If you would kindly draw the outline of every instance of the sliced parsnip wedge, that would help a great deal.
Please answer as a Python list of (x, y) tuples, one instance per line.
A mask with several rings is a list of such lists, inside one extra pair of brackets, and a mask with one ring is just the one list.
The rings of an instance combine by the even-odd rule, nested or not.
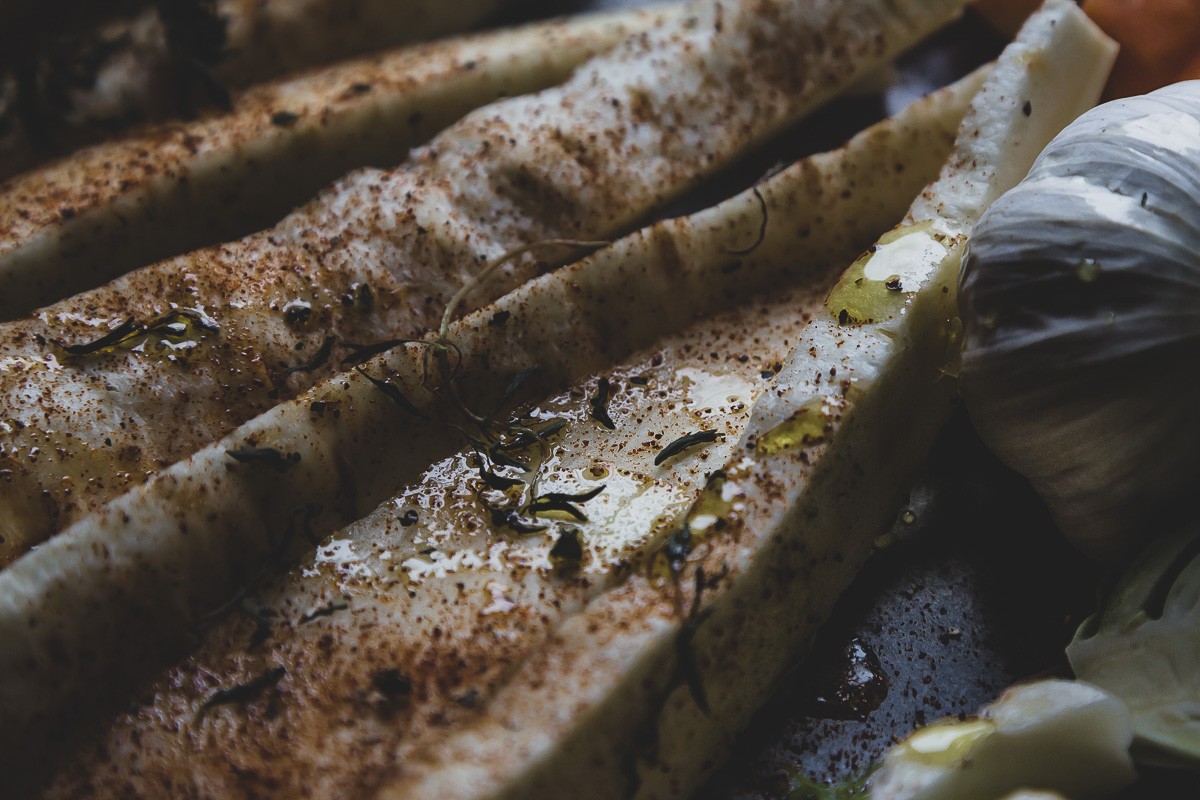
[[(429, 348), (415, 345), (390, 352), (270, 412), (84, 520), (0, 573), (0, 756), (6, 768), (45, 748), (48, 736), (115, 704), (145, 675), (195, 646), (187, 622), (226, 607), (292, 531), (292, 543), (308, 547), (305, 530), (327, 531), (378, 507), (368, 518), (325, 543), (314, 561), (254, 594), (251, 608), (271, 606), (276, 634), (269, 648), (243, 654), (247, 639), (240, 616), (213, 630), (207, 655), (229, 685), (261, 677), (298, 690), (287, 705), (288, 739), (252, 734), (224, 709), (206, 709), (194, 739), (191, 726), (207, 697), (207, 683), (194, 694), (156, 683), (152, 715), (164, 711), (165, 730), (137, 712), (116, 722), (107, 755), (78, 755), (57, 784), (64, 795), (108, 791), (141, 771), (148, 780), (196, 767), (221, 786), (230, 767), (253, 762), (284, 783), (309, 777), (353, 796), (365, 792), (346, 772), (384, 782), (396, 748), (427, 742), (431, 720), (471, 718), (505, 675), (542, 643), (557, 620), (625, 575), (607, 559), (582, 565), (589, 583), (563, 583), (542, 567), (529, 572), (521, 602), (547, 591), (545, 604), (496, 618), (487, 609), (506, 609), (505, 586), (521, 579), (502, 558), (495, 598), (486, 570), (408, 585), (409, 575), (437, 572), (446, 559), (478, 569), (480, 558), (452, 548), (467, 541), (478, 508), (458, 501), (462, 441), (458, 430), (435, 420), (441, 399), (422, 386)], [(612, 477), (613, 489), (582, 505), (600, 523), (600, 504), (632, 524), (613, 528), (612, 551), (635, 559), (653, 533), (653, 517), (686, 504), (702, 487), (709, 462), (688, 455), (655, 468), (650, 435), (670, 436), (700, 422), (692, 410), (650, 394), (666, 390), (677, 401), (702, 394), (702, 407), (729, 413), (723, 451), (731, 447), (768, 370), (842, 265), (897, 218), (946, 157), (966, 103), (980, 83), (977, 75), (860, 134), (841, 151), (808, 159), (708, 212), (656, 224), (577, 264), (540, 278), (450, 328), (447, 335), (467, 356), (456, 383), (470, 405), (489, 409), (511, 376), (538, 364), (540, 388), (579, 381), (583, 397), (567, 392), (561, 400), (575, 467), (591, 470), (588, 448), (603, 437), (611, 476), (586, 478), (589, 487)], [(599, 386), (590, 376), (643, 348), (648, 376), (628, 374), (607, 408), (620, 426), (611, 433), (585, 415)], [(746, 345), (735, 354), (707, 328), (706, 319), (752, 294), (782, 286), (797, 287), (765, 307), (781, 319), (746, 306), (722, 318)], [(527, 551), (545, 568), (549, 540), (480, 530), (481, 541)], [(292, 469), (235, 462), (227, 450), (272, 447)], [(337, 647), (313, 650), (309, 637), (351, 620)], [(434, 554), (416, 541), (440, 526), (453, 538)], [(359, 611), (341, 616), (338, 583), (349, 579)], [(371, 380), (385, 380), (430, 421), (397, 404)], [(405, 522), (412, 497), (427, 492), (415, 526)], [(202, 748), (193, 764), (169, 730)], [(655, 400), (654, 419), (637, 423), (638, 407)], [(477, 617), (482, 630), (476, 641), (461, 627)], [(364, 545), (399, 533), (394, 549)], [(413, 483), (398, 505), (387, 501), (407, 482)], [(554, 481), (565, 493), (576, 487), (561, 475)], [(443, 671), (470, 655), (471, 668)], [(420, 698), (409, 726), (405, 703)], [(373, 768), (354, 773), (357, 758)], [(672, 363), (658, 351), (670, 344)], [(408, 667), (429, 657), (419, 673)]]
[(1043, 790), (1052, 798), (1057, 791), (1076, 800), (1111, 796), (1132, 782), (1136, 774), (1129, 750), (1134, 735), (1130, 713), (1118, 699), (1087, 682), (1047, 680), (1010, 688), (997, 701), (984, 708), (978, 718), (938, 722), (918, 730), (887, 754), (880, 769), (872, 776), (870, 797), (874, 800), (993, 800), (1045, 796), (1040, 792), (1008, 794), (1028, 787)]
[[(29, 42), (57, 41), (62, 51), (41, 54), (57, 62), (42, 67), (53, 87), (57, 71), (69, 73), (72, 80), (61, 96), (41, 97), (36, 86), (19, 89), (36, 95), (24, 97), (24, 114), (14, 100), (19, 78), (0, 74), (9, 104), (4, 133), (0, 135), (0, 178), (6, 178), (52, 157), (111, 137), (116, 129), (141, 121), (177, 116), (194, 93), (209, 100), (220, 100), (221, 89), (244, 86), (354, 55), (470, 29), (504, 5), (500, 0), (357, 0), (349, 7), (344, 0), (271, 0), (267, 2), (221, 0), (211, 3), (96, 3), (51, 1), (0, 5), (0, 46), (9, 58), (30, 50)], [(204, 28), (209, 21), (220, 21), (219, 54), (189, 49), (213, 34)], [(211, 85), (197, 75), (196, 66), (211, 71)], [(45, 112), (31, 127), (31, 107)], [(15, 56), (17, 60), (38, 56), (36, 43), (32, 54)], [(188, 63), (189, 56), (202, 61), (213, 58), (213, 63)]]
[(661, 10), (602, 14), (461, 38), (364, 59), (240, 93), (230, 114), (162, 126), (133, 137), (100, 145), (19, 177), (0, 187), (0, 319), (11, 319), (49, 303), (102, 284), (130, 270), (202, 246), (237, 238), (271, 225), (352, 168), (399, 164), (412, 148), (469, 111), (499, 98), (543, 89), (565, 80), (579, 64), (682, 9), (675, 5)]
[[(592, 60), (560, 87), (480, 108), (413, 153), (406, 165), (390, 172), (357, 171), (268, 231), (135, 271), (105, 286), (42, 309), (32, 318), (0, 326), (0, 561), (4, 563), (152, 474), (334, 373), (360, 345), (416, 335), (435, 326), (447, 302), (483, 265), (524, 244), (552, 238), (594, 239), (619, 233), (741, 153), (795, 120), (957, 13), (964, 0), (824, 0), (814, 3), (717, 2), (709, 0)], [(527, 253), (466, 299), (475, 308), (533, 275), (542, 259), (562, 259), (579, 251), (559, 247)]]

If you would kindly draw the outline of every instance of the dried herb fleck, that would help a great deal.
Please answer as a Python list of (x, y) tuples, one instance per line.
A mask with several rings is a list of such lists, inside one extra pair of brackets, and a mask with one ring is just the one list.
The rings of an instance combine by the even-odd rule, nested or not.
[(218, 689), (205, 700), (197, 711), (195, 719), (197, 723), (210, 709), (223, 705), (233, 705), (242, 704), (254, 700), (266, 690), (278, 684), (286, 674), (286, 668), (280, 665), (273, 667), (247, 682), (227, 688)]
[(328, 360), (337, 337), (329, 336), (324, 339), (322, 344), (313, 357), (306, 362), (289, 368), (285, 370), (285, 374), (290, 374), (298, 372), (311, 372), (323, 366)]
[(492, 522), (496, 527), (507, 527), (516, 532), (524, 534), (533, 533), (545, 530), (550, 525), (526, 518), (516, 510), (507, 508), (491, 508)]
[(360, 365), (354, 368), (384, 394), (390, 400), (406, 412), (419, 418), (428, 419), (427, 415), (418, 408), (405, 396), (398, 386), (386, 380), (376, 378), (368, 374)]
[(495, 464), (520, 470), (527, 473), (531, 468), (530, 464), (506, 454), (498, 444), (494, 444), (487, 448), (487, 452), (489, 457)]
[(611, 384), (605, 376), (598, 381), (596, 392), (589, 401), (590, 410), (589, 415), (609, 430), (615, 430), (615, 425), (609, 414), (608, 407), (612, 392)]
[(718, 440), (718, 434), (716, 430), (709, 429), (683, 435), (666, 446), (655, 456), (654, 462), (656, 466), (675, 456), (681, 454), (687, 450), (700, 445), (714, 442)]
[(345, 610), (349, 608), (348, 604), (341, 602), (332, 601), (324, 606), (309, 612), (301, 616), (298, 621), (298, 624), (305, 624), (310, 622), (319, 618), (330, 616), (337, 612)]
[(541, 496), (541, 499), (548, 499), (557, 501), (576, 502), (587, 502), (596, 497), (606, 489), (606, 483), (582, 493), (571, 493), (549, 492)]
[(286, 472), (300, 462), (301, 458), (300, 453), (284, 453), (274, 448), (266, 447), (245, 447), (236, 449), (227, 449), (226, 454), (238, 462), (248, 464), (261, 464), (269, 467), (280, 473)]
[(586, 522), (587, 518), (583, 511), (569, 501), (552, 499), (547, 497), (538, 497), (528, 505), (528, 511), (536, 516), (541, 514), (554, 513), (565, 514), (580, 522)]
[(588, 502), (604, 491), (607, 486), (603, 484), (593, 489), (582, 493), (570, 493), (550, 492), (535, 498), (529, 505), (527, 510), (536, 516), (542, 514), (555, 512), (565, 514), (581, 522), (587, 521), (586, 514), (574, 504)]
[(526, 483), (523, 480), (500, 475), (489, 469), (487, 467), (483, 458), (479, 456), (479, 463), (478, 470), (480, 478), (487, 486), (498, 491), (505, 491), (514, 487)]
[(521, 429), (516, 429), (515, 435), (498, 442), (493, 447), (497, 450), (505, 452), (524, 450), (540, 440), (546, 440), (552, 438), (564, 430), (567, 424), (567, 420), (560, 418), (555, 418), (543, 424), (531, 426)]

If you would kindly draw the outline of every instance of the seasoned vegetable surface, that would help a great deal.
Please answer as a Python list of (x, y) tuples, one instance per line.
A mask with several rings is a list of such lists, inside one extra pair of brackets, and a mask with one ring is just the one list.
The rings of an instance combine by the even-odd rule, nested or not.
[[(257, 592), (262, 568), (280, 568), (335, 526), (375, 513), (332, 538), (271, 589), (288, 615), (271, 624), (273, 649), (254, 649), (246, 673), (228, 673), (201, 698), (288, 669), (261, 699), (303, 684), (286, 716), (308, 729), (303, 750), (264, 735), (236, 747), (290, 781), (327, 769), (331, 786), (354, 786), (365, 778), (313, 756), (335, 745), (359, 753), (390, 717), (342, 705), (381, 672), (385, 696), (415, 681), (413, 700), (426, 695), (408, 726), (368, 749), (369, 763), (389, 763), (388, 740), (414, 746), (437, 713), (464, 714), (452, 699), (475, 689), (480, 706), (498, 685), (491, 661), (516, 667), (582, 599), (617, 582), (662, 536), (657, 516), (682, 509), (733, 445), (752, 401), (774, 372), (770, 357), (793, 340), (789, 334), (820, 301), (831, 274), (901, 213), (909, 198), (941, 163), (977, 77), (856, 138), (845, 150), (801, 163), (712, 211), (655, 225), (584, 261), (542, 278), (447, 329), (446, 335), (467, 357), (454, 383), (471, 410), (492, 413), (516, 377), (540, 366), (499, 409), (498, 421), (543, 431), (554, 451), (537, 488), (514, 462), (536, 465), (547, 455), (519, 429), (507, 433), (516, 450), (493, 448), (469, 418), (438, 416), (454, 402), (429, 390), (440, 371), (426, 346), (398, 348), (273, 410), (81, 522), (0, 573), (0, 731), (23, 731), (11, 747), (28, 747), (34, 736), (123, 696), (142, 675), (194, 647), (193, 627), (240, 607), (241, 591)], [(165, 755), (157, 765), (118, 744), (130, 762), (80, 761), (85, 772), (62, 778), (67, 795), (94, 779), (100, 792), (144, 773), (150, 782), (178, 764)], [(198, 759), (217, 775), (228, 774), (224, 735), (241, 737), (246, 702), (206, 708), (204, 731), (224, 731)], [(493, 578), (533, 605), (471, 622), (493, 599), (477, 557), (494, 546), (513, 556), (497, 560)], [(235, 667), (246, 643), (240, 616), (213, 631), (213, 661)], [(799, 292), (723, 316), (721, 340), (701, 321), (749, 294), (783, 285)], [(350, 623), (342, 637), (361, 649), (330, 649), (324, 666), (311, 671), (306, 636)], [(560, 523), (581, 530), (580, 574), (561, 585), (552, 557), (570, 569)], [(655, 466), (654, 460), (672, 440), (714, 428), (721, 436)], [(163, 684), (163, 705), (191, 725), (194, 697), (179, 698)], [(67, 661), (42, 661), (47, 641), (70, 643)], [(143, 735), (138, 717), (114, 729), (115, 742)], [(501, 638), (448, 632), (494, 622)], [(441, 669), (469, 651), (482, 671)], [(534, 513), (531, 493), (567, 504)], [(242, 462), (249, 449), (271, 448), (279, 457)], [(436, 655), (429, 669), (404, 671), (424, 654)], [(505, 619), (530, 628), (527, 638), (509, 634)], [(497, 522), (474, 496), (477, 489), (500, 514)], [(761, 229), (764, 237), (749, 256), (728, 254), (755, 242)], [(521, 419), (530, 397), (545, 407)], [(456, 582), (470, 578), (472, 590), (459, 596)], [(349, 579), (354, 607), (338, 587)], [(612, 431), (593, 415), (606, 408)], [(131, 581), (141, 588), (134, 596), (121, 591)], [(464, 568), (438, 578), (451, 563)], [(410, 574), (429, 578), (410, 587)]]
[(463, 38), (355, 61), (235, 94), (231, 112), (186, 123), (171, 123), (81, 152), (11, 180), (0, 189), (0, 319), (9, 319), (103, 283), (132, 269), (203, 246), (233, 239), (269, 226), (354, 167), (399, 165), (411, 149), (472, 109), (502, 97), (542, 89), (565, 80), (580, 63), (669, 14), (667, 10), (592, 16)]
[[(519, 246), (547, 239), (595, 239), (612, 235), (692, 185), (755, 141), (761, 141), (953, 15), (960, 0), (905, 4), (902, 9), (882, 2), (759, 3), (700, 2), (687, 13), (590, 62), (562, 87), (479, 109), (419, 150), (399, 170), (355, 172), (269, 231), (134, 272), (99, 289), (40, 310), (33, 319), (0, 326), (0, 470), (0, 561), (12, 558), (95, 507), (248, 419), (333, 373), (364, 346), (418, 333), (435, 325), (451, 296), (488, 262)], [(527, 254), (466, 298), (467, 307), (479, 305), (536, 272), (535, 257)], [(570, 248), (543, 248), (536, 257), (554, 261), (578, 252)], [(313, 363), (329, 336), (335, 339), (329, 358)], [(110, 339), (124, 326), (135, 335)]]

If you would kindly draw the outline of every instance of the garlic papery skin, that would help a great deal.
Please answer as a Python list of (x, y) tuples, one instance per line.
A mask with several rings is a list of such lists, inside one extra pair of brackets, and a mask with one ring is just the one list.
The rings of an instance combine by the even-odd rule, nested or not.
[(870, 782), (870, 800), (1000, 800), (1020, 791), (1033, 789), (1061, 794), (1076, 800), (1109, 796), (1134, 781), (1135, 772), (1129, 749), (1133, 734), (1129, 714), (1121, 702), (1103, 690), (1083, 682), (1052, 679), (1012, 687), (974, 718), (936, 722), (919, 729), (889, 750)]
[(1023, 182), (995, 202), (973, 231), (961, 277), (959, 303), (965, 331), (960, 384), (969, 412), (982, 437), (1003, 460), (1030, 479), (1066, 535), (1083, 551), (1102, 558), (1122, 554), (1186, 506), (1200, 476), (1200, 278), (1200, 81), (1188, 81), (1143, 96), (1111, 102), (1084, 114), (1049, 144)]

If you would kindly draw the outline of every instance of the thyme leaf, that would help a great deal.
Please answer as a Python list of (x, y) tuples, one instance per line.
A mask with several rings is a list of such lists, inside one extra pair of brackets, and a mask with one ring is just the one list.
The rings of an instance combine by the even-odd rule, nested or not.
[(131, 316), (118, 326), (94, 341), (71, 345), (66, 344), (59, 339), (51, 338), (50, 341), (68, 355), (75, 356), (81, 356), (109, 350), (142, 331), (142, 327)]
[(508, 403), (512, 399), (523, 384), (540, 370), (540, 366), (535, 366), (518, 373), (514, 376), (505, 390), (500, 405), (502, 407)]
[(540, 514), (553, 512), (564, 513), (581, 522), (586, 522), (587, 518), (583, 511), (569, 501), (552, 499), (545, 497), (538, 497), (530, 503), (527, 510), (536, 516)]
[(403, 393), (398, 386), (386, 380), (376, 378), (367, 373), (363, 367), (355, 366), (357, 371), (377, 388), (390, 400), (411, 415), (426, 419), (430, 418), (412, 403)]
[(311, 372), (323, 366), (328, 360), (331, 354), (333, 346), (337, 338), (333, 336), (327, 336), (312, 358), (302, 364), (290, 367), (285, 370), (285, 374), (292, 374), (298, 372)]
[(174, 355), (177, 350), (195, 346), (196, 331), (217, 332), (220, 328), (213, 320), (198, 310), (186, 308), (176, 308), (145, 323), (129, 318), (97, 339), (89, 342), (69, 344), (53, 337), (49, 340), (66, 355), (72, 357), (109, 353), (119, 349), (132, 349), (152, 339), (164, 346)]
[(543, 513), (553, 512), (566, 513), (582, 523), (587, 521), (586, 514), (574, 504), (586, 502), (594, 498), (604, 491), (607, 486), (603, 484), (589, 491), (575, 494), (555, 492), (550, 492), (535, 498), (528, 506), (528, 511), (536, 515)]
[(298, 624), (305, 624), (322, 617), (330, 616), (336, 612), (348, 609), (349, 605), (346, 603), (331, 601), (327, 605), (304, 614), (298, 619)]
[(218, 706), (240, 704), (254, 700), (266, 690), (278, 684), (286, 674), (287, 670), (281, 665), (277, 665), (247, 682), (230, 687), (217, 689), (202, 703), (196, 714), (195, 721), (199, 721), (210, 710)]
[(487, 449), (488, 457), (497, 465), (518, 469), (524, 472), (528, 472), (531, 468), (530, 464), (507, 455), (498, 446), (494, 444)]
[(486, 468), (484, 461), (481, 457), (478, 470), (481, 479), (487, 486), (498, 491), (505, 491), (518, 485), (522, 485), (526, 482), (520, 479), (502, 476)]
[(702, 444), (711, 443), (718, 440), (718, 434), (716, 430), (709, 429), (683, 435), (665, 446), (655, 457), (654, 462), (656, 466), (660, 465), (668, 459), (678, 455), (691, 448)]
[(545, 499), (557, 501), (574, 502), (586, 502), (596, 497), (606, 489), (606, 484), (602, 484), (586, 492), (572, 494), (570, 493), (550, 492), (543, 495), (538, 499)]
[(596, 392), (589, 402), (590, 410), (589, 415), (609, 430), (615, 430), (615, 424), (609, 415), (608, 404), (611, 397), (611, 385), (606, 377), (602, 377), (598, 383)]
[(567, 424), (567, 420), (560, 418), (556, 418), (540, 428), (536, 429), (530, 428), (516, 431), (516, 434), (507, 441), (499, 442), (493, 447), (500, 451), (509, 452), (522, 450), (531, 446), (537, 441), (552, 438), (563, 430)]
[(270, 467), (281, 474), (291, 469), (302, 459), (299, 453), (283, 453), (275, 448), (265, 447), (244, 447), (236, 449), (227, 449), (226, 454), (240, 463), (253, 464), (262, 464)]
[(530, 520), (520, 515), (516, 510), (507, 508), (490, 508), (493, 524), (497, 527), (507, 527), (518, 533), (526, 534), (538, 532), (546, 529), (550, 525), (534, 520)]

